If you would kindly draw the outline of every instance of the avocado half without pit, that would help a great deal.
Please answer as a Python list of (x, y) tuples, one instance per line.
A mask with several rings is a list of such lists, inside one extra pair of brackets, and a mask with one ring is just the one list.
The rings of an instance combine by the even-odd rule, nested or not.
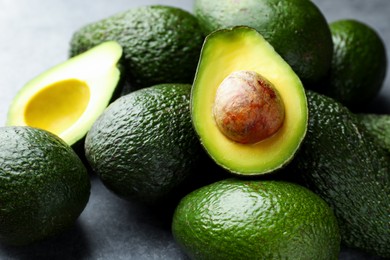
[(120, 81), (120, 70), (118, 66), (118, 62), (122, 56), (122, 47), (116, 42), (112, 41), (108, 41), (49, 69), (28, 82), (18, 93), (11, 104), (8, 112), (7, 125), (21, 126), (25, 125), (38, 128), (44, 129), (57, 135), (65, 141), (68, 145), (72, 145), (83, 138), (94, 122), (108, 105)]
[(304, 88), (300, 79), (286, 62), (258, 32), (250, 27), (240, 26), (213, 32), (206, 37), (201, 53), (195, 77), (191, 95), (191, 114), (194, 127), (204, 148), (217, 164), (231, 172), (240, 175), (259, 175), (271, 172), (281, 168), (291, 161), (303, 140), (307, 130), (308, 114), (307, 102)]

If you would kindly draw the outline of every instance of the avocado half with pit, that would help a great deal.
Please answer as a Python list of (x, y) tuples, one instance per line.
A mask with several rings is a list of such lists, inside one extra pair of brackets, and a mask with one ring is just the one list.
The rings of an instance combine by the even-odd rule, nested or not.
[(117, 65), (122, 55), (122, 47), (116, 42), (112, 41), (108, 41), (53, 67), (39, 75), (25, 84), (15, 97), (9, 108), (7, 121), (6, 124), (16, 126), (29, 126), (44, 129), (57, 135), (61, 138), (69, 145), (73, 145), (84, 137), (94, 122), (108, 105), (120, 81), (120, 70)]
[(307, 130), (308, 114), (307, 102), (304, 88), (301, 81), (288, 64), (258, 32), (251, 27), (239, 26), (213, 32), (206, 37), (202, 49), (193, 85), (191, 96), (191, 114), (194, 127), (204, 148), (217, 164), (231, 172), (240, 175), (259, 175), (272, 172), (281, 168), (291, 161), (303, 140)]

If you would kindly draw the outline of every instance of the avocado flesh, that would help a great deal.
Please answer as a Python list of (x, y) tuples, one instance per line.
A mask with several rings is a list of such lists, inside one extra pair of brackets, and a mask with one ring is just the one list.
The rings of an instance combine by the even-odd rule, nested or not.
[[(268, 42), (254, 29), (242, 26), (217, 31), (209, 35), (206, 39), (203, 46), (193, 85), (191, 96), (191, 112), (193, 124), (203, 146), (216, 163), (233, 173), (247, 175), (255, 175), (267, 173), (276, 170), (289, 162), (293, 157), (305, 135), (307, 123), (307, 106), (305, 94), (301, 81), (288, 64), (279, 56)], [(233, 72), (242, 70), (255, 71), (270, 81), (278, 91), (285, 108), (285, 117), (282, 127), (272, 136), (260, 142), (246, 145), (235, 142), (229, 139), (219, 131), (213, 116), (212, 109), (218, 87), (223, 80)]]
[(6, 124), (10, 126), (29, 126), (41, 128), (51, 132), (62, 138), (68, 145), (72, 145), (83, 138), (93, 123), (106, 107), (109, 103), (120, 81), (120, 69), (116, 66), (122, 55), (122, 47), (117, 43), (112, 41), (103, 43), (88, 51), (72, 58), (47, 70), (25, 84), (12, 101), (9, 110)]
[(322, 197), (333, 209), (338, 220), (343, 242), (348, 246), (356, 248), (385, 257), (390, 257), (389, 215), (390, 209), (390, 163), (388, 155), (378, 144), (371, 139), (368, 132), (361, 125), (358, 119), (345, 107), (331, 98), (312, 92), (307, 92), (309, 108), (309, 124), (306, 138), (294, 160), (288, 167), (298, 172), (295, 176), (300, 176), (304, 184)]

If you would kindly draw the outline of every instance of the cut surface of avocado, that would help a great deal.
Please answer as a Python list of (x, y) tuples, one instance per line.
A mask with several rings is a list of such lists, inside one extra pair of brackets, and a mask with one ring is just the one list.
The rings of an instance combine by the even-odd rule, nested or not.
[[(216, 163), (233, 173), (241, 175), (258, 175), (271, 172), (284, 166), (291, 160), (299, 147), (306, 133), (308, 117), (307, 102), (303, 86), (299, 78), (268, 42), (255, 30), (249, 27), (239, 26), (213, 32), (205, 39), (195, 77), (191, 95), (191, 113), (193, 124), (203, 146)], [(254, 117), (258, 114), (264, 117), (258, 120), (267, 123), (279, 122), (272, 132), (250, 142), (242, 141), (232, 138), (221, 130), (220, 123), (215, 113), (216, 101), (223, 85), (222, 82), (238, 72), (243, 71), (245, 75), (256, 75), (250, 80), (241, 78), (242, 84), (230, 92), (234, 92), (225, 103), (229, 103), (234, 107), (227, 111), (228, 119), (233, 122), (233, 128), (245, 130), (239, 131), (240, 135), (254, 124), (249, 120), (245, 120), (247, 126), (241, 127), (237, 121), (237, 111), (242, 109), (250, 117)], [(246, 89), (248, 89), (261, 98), (251, 98)], [(256, 88), (264, 88), (266, 91), (251, 91)], [(268, 105), (276, 101), (275, 109)], [(246, 104), (247, 110), (243, 109), (242, 102)], [(265, 110), (265, 116), (257, 110)], [(263, 131), (259, 126), (256, 131)], [(267, 93), (271, 98), (263, 96)], [(272, 101), (276, 95), (278, 100)], [(245, 102), (240, 101), (245, 98)]]
[(120, 71), (117, 65), (122, 55), (122, 47), (117, 43), (113, 41), (108, 41), (97, 46), (85, 52), (47, 70), (25, 84), (15, 97), (9, 109), (7, 121), (7, 125), (29, 126), (44, 129), (57, 135), (63, 139), (67, 144), (72, 145), (83, 138), (97, 118), (108, 105), (120, 80)]

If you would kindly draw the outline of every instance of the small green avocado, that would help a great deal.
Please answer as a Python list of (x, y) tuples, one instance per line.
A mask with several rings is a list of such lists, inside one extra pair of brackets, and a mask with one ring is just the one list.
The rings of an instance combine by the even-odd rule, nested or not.
[(18, 245), (25, 245), (54, 236), (64, 231), (73, 225), (86, 206), (90, 195), (90, 181), (86, 169), (81, 161), (69, 145), (55, 135), (44, 130), (25, 126), (9, 126), (0, 128), (0, 140), (1, 146), (0, 155), (0, 241), (5, 244)]
[(110, 40), (114, 40), (120, 43), (124, 51), (124, 59), (122, 63), (126, 69), (126, 73), (130, 84), (128, 91), (163, 83), (192, 83), (200, 51), (204, 37), (197, 20), (191, 13), (176, 7), (159, 5), (150, 5), (131, 9), (84, 26), (74, 33), (70, 45), (70, 56), (76, 55), (104, 41)]
[(329, 77), (329, 84), (324, 88), (325, 94), (339, 101), (353, 111), (360, 111), (366, 107), (378, 94), (383, 84), (387, 70), (387, 55), (384, 43), (379, 34), (369, 25), (356, 20), (344, 19), (330, 23), (331, 32), (334, 45), (334, 49)]
[(103, 43), (90, 50), (53, 67), (37, 76), (26, 84), (22, 88), (15, 97), (10, 105), (6, 124), (10, 126), (29, 126), (44, 129), (57, 135), (63, 139), (69, 145), (73, 145), (77, 142), (83, 139), (93, 123), (104, 110), (112, 99), (120, 85), (121, 79), (121, 71), (118, 66), (118, 62), (122, 56), (122, 47), (117, 43), (112, 41)]
[(296, 176), (303, 178), (303, 183), (319, 195), (333, 208), (339, 224), (343, 243), (348, 246), (356, 248), (384, 257), (390, 257), (390, 233), (389, 224), (390, 202), (390, 160), (387, 152), (371, 138), (370, 134), (361, 124), (355, 114), (334, 99), (308, 90), (307, 95), (309, 107), (309, 124), (306, 137), (293, 161), (288, 167), (296, 170)]
[(321, 82), (326, 76), (330, 67), (333, 49), (331, 34), (328, 24), (323, 14), (313, 1), (301, 0), (242, 0), (238, 1), (226, 0), (211, 1), (209, 0), (195, 0), (194, 12), (200, 23), (204, 32), (208, 34), (216, 30), (227, 28), (234, 26), (248, 26), (253, 28), (260, 32), (263, 36), (290, 65), (307, 87), (317, 86), (316, 83)]
[(99, 118), (88, 133), (85, 142), (85, 150), (87, 159), (93, 169), (107, 187), (117, 195), (125, 199), (150, 204), (154, 204), (167, 196), (187, 178), (198, 165), (200, 156), (202, 150), (197, 137), (192, 126), (189, 108), (191, 85), (187, 84), (160, 84), (145, 88), (139, 89), (121, 97), (112, 103)]
[(265, 39), (255, 29), (245, 26), (240, 26), (227, 29), (218, 30), (207, 36), (203, 46), (194, 81), (191, 94), (191, 110), (192, 122), (202, 144), (209, 155), (220, 166), (232, 173), (240, 175), (259, 175), (272, 172), (281, 168), (291, 161), (299, 147), (306, 133), (308, 112), (305, 92), (301, 81), (291, 68)]
[(175, 239), (191, 259), (231, 260), (244, 259), (311, 259), (334, 260), (338, 259), (340, 247), (340, 236), (337, 221), (330, 207), (318, 196), (309, 190), (299, 185), (280, 181), (226, 179), (202, 187), (186, 195), (177, 206), (172, 220), (172, 232)]

